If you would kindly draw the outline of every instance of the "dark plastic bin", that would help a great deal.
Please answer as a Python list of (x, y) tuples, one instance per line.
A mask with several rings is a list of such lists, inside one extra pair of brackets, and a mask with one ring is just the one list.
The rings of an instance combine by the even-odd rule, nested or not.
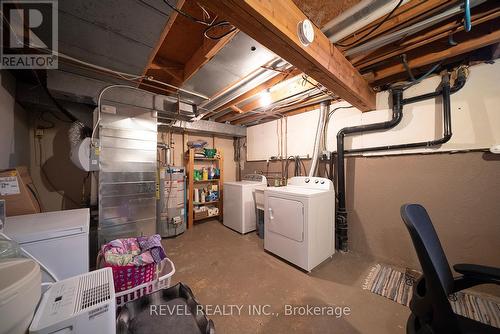
[[(140, 334), (144, 333), (151, 334), (215, 334), (215, 328), (213, 322), (207, 318), (201, 309), (200, 304), (196, 301), (190, 288), (186, 284), (179, 283), (167, 289), (163, 289), (129, 303), (125, 304), (119, 312), (117, 319), (116, 334)], [(167, 305), (160, 308), (159, 305)]]
[(259, 209), (256, 209), (256, 220), (257, 235), (260, 237), (258, 238), (264, 239), (264, 211)]

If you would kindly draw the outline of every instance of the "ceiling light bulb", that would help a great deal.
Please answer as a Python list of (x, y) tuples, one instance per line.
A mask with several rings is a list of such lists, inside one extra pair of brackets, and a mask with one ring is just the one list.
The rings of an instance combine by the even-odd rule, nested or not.
[(270, 91), (271, 90), (267, 89), (261, 93), (260, 99), (260, 103), (262, 107), (266, 107), (270, 105), (272, 101)]

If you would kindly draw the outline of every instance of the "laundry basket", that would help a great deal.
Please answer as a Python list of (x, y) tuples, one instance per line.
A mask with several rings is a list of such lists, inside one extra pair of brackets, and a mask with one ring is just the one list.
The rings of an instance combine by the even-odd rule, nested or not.
[(115, 293), (116, 301), (116, 306), (120, 307), (127, 303), (162, 289), (170, 287), (171, 282), (171, 278), (175, 272), (175, 267), (173, 263), (170, 259), (166, 258), (161, 262), (156, 269), (155, 273), (152, 280), (136, 286), (127, 290)]
[(100, 250), (97, 259), (97, 267), (100, 268), (110, 267), (112, 269), (114, 282), (115, 292), (116, 293), (130, 289), (142, 284), (153, 280), (157, 269), (157, 267), (155, 263), (146, 264), (141, 266), (133, 265), (127, 265), (123, 266), (110, 264), (105, 261), (104, 256)]
[(171, 279), (175, 272), (175, 267), (172, 261), (167, 258), (163, 259), (161, 263), (157, 265), (153, 263), (145, 266), (110, 266), (105, 263), (103, 256), (99, 253), (97, 260), (97, 268), (112, 267), (115, 290), (116, 304), (118, 308), (126, 303), (137, 299), (145, 295), (152, 293), (161, 289), (170, 287)]

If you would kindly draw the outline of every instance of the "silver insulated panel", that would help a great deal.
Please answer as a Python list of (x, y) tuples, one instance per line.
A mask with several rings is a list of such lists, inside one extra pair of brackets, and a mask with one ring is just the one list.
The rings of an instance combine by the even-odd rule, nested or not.
[(114, 239), (144, 235), (151, 235), (156, 233), (156, 182), (157, 160), (156, 152), (157, 142), (157, 122), (156, 113), (153, 109), (154, 95), (129, 89), (119, 88), (111, 88), (108, 95), (114, 97), (112, 101), (106, 99), (107, 93), (103, 96), (102, 109), (99, 126), (100, 152), (100, 166), (98, 191), (99, 221), (98, 239), (100, 245)]

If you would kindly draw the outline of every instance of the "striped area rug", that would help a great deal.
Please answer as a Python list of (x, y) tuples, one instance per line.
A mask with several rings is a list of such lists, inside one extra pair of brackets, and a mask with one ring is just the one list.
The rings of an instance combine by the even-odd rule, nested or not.
[[(408, 306), (411, 299), (414, 284), (421, 274), (418, 272), (410, 270), (403, 272), (387, 265), (377, 264), (370, 271), (363, 285), (363, 289), (367, 290), (392, 300), (403, 305)], [(449, 298), (453, 311), (457, 314), (495, 327), (500, 328), (500, 304), (498, 300), (489, 299), (482, 295), (471, 294), (471, 293), (458, 292), (448, 297)]]

